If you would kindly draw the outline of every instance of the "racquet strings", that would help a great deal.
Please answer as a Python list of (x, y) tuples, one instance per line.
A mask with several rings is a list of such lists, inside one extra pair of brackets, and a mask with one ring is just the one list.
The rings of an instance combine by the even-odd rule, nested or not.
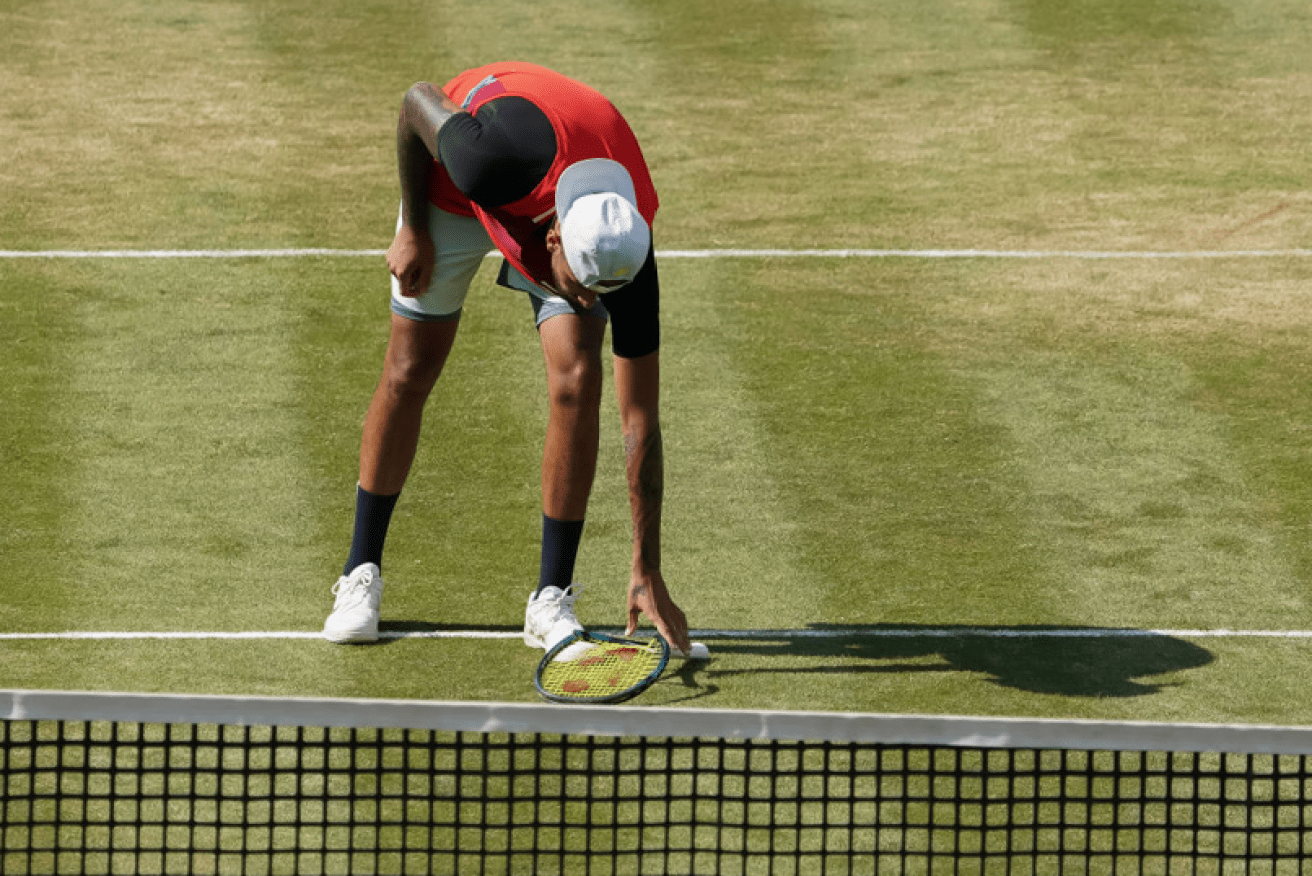
[(610, 696), (645, 682), (662, 665), (663, 653), (658, 642), (601, 641), (588, 643), (586, 649), (578, 650), (577, 643), (564, 653), (569, 659), (556, 659), (546, 663), (542, 668), (540, 680), (544, 692), (562, 698), (590, 699)]

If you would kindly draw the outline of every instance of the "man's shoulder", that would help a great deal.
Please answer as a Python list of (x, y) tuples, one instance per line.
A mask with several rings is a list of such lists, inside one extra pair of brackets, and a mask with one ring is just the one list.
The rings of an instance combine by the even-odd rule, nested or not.
[(439, 133), (439, 150), (442, 162), (459, 190), (480, 206), (490, 209), (518, 200), (532, 192), (549, 171), (556, 157), (557, 145), (553, 127), (545, 114), (527, 98), (507, 96), (490, 101), (479, 108), (476, 114), (461, 113), (447, 121)]

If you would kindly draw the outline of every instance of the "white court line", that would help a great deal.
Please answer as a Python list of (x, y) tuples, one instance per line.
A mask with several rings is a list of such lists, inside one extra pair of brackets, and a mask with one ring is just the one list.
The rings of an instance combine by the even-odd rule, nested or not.
[(158, 259), (218, 259), (328, 257), (382, 257), (386, 250), (370, 249), (347, 249), (303, 248), (297, 249), (163, 250), (0, 250), (0, 259)]
[[(1312, 249), (1159, 251), (1009, 250), (972, 249), (854, 249), (736, 249), (658, 250), (658, 256), (667, 259), (767, 258), (936, 259), (1056, 259), (1103, 260), (1265, 258), (1312, 258)], [(288, 248), (284, 249), (110, 250), (0, 250), (0, 260), (41, 259), (48, 260), (71, 259), (227, 259), (324, 257), (334, 258), (382, 257), (386, 251), (380, 249)]]
[(1205, 251), (1110, 251), (1038, 250), (929, 249), (718, 249), (714, 250), (678, 250), (658, 251), (658, 255), (665, 258), (844, 258), (979, 259), (1068, 259), (1091, 260), (1124, 259), (1197, 259), (1273, 257), (1312, 257), (1312, 249)]
[[(1150, 629), (1116, 628), (999, 628), (977, 627), (905, 628), (860, 628), (796, 629), (691, 630), (689, 634), (692, 639), (722, 640), (839, 639), (861, 638), (880, 639), (942, 638), (1029, 639), (1110, 639), (1167, 637), (1185, 639), (1237, 638), (1312, 639), (1311, 630)], [(0, 641), (91, 640), (275, 640), (322, 639), (319, 631), (56, 631), (52, 632), (0, 632)], [(380, 639), (521, 639), (522, 633), (517, 631), (457, 630), (421, 631), (396, 631), (382, 630)], [(603, 630), (617, 634), (621, 630)]]

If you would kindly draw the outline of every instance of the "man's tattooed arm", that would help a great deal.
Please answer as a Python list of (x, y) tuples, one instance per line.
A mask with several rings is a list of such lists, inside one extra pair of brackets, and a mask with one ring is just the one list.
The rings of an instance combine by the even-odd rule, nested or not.
[(626, 432), (624, 437), (626, 465), (633, 522), (634, 556), (635, 565), (650, 571), (659, 571), (661, 562), (660, 543), (661, 518), (664, 484), (663, 444), (659, 424), (653, 424), (647, 428)]
[(434, 162), (440, 162), (438, 147), (438, 132), (451, 116), (462, 111), (439, 89), (430, 83), (417, 83), (406, 92), (398, 119), (397, 142), (397, 157), (405, 225), (421, 230), (427, 230), (429, 189)]

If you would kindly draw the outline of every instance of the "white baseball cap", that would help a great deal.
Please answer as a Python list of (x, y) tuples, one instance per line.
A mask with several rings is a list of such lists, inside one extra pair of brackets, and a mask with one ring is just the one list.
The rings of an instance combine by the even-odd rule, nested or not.
[(556, 208), (566, 260), (581, 285), (601, 291), (632, 280), (645, 263), (651, 247), (651, 230), (637, 208), (634, 184), (624, 165), (612, 160), (599, 158), (580, 161), (569, 166), (559, 177), (556, 192)]

